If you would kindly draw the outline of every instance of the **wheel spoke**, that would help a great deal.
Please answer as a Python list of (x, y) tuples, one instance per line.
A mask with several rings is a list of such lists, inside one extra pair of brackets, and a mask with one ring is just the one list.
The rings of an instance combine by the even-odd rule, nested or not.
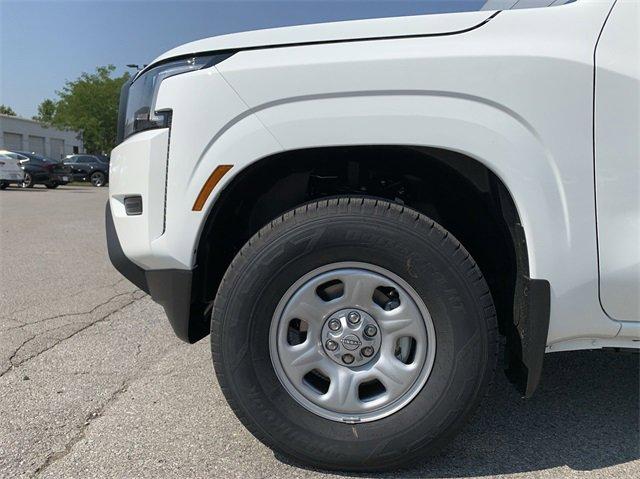
[(392, 340), (405, 336), (410, 336), (418, 339), (424, 335), (423, 326), (422, 327), (423, 320), (418, 308), (407, 298), (399, 307), (391, 311), (384, 311), (377, 316), (378, 324), (388, 340)]
[(332, 367), (330, 373), (331, 384), (327, 393), (322, 396), (321, 400), (326, 406), (336, 410), (347, 411), (356, 411), (362, 408), (362, 403), (358, 396), (357, 372), (351, 370), (339, 367)]
[(323, 354), (319, 350), (315, 342), (309, 338), (304, 343), (293, 346), (287, 344), (280, 347), (280, 358), (284, 365), (286, 365), (290, 375), (293, 375), (292, 380), (297, 381), (301, 381), (306, 374), (312, 370), (322, 365), (324, 358)]
[(295, 318), (303, 320), (309, 325), (309, 334), (314, 334), (319, 331), (324, 321), (332, 312), (332, 308), (315, 293), (315, 288), (303, 288), (293, 296), (287, 309), (286, 318), (290, 320)]
[(373, 373), (378, 380), (384, 385), (388, 395), (395, 396), (403, 391), (412, 382), (415, 370), (415, 367), (408, 365), (402, 363), (394, 357), (390, 357), (386, 355), (382, 355), (380, 359), (373, 368)]
[(358, 270), (349, 270), (338, 277), (344, 284), (344, 295), (332, 302), (339, 308), (348, 307), (361, 308), (366, 310), (370, 310), (376, 305), (373, 301), (373, 293), (376, 288), (381, 285), (381, 279), (379, 276)]

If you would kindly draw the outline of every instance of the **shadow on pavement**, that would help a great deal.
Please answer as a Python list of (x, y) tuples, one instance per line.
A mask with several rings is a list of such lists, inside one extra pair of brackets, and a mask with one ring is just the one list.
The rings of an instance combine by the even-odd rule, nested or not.
[(7, 188), (1, 191), (5, 193), (16, 192), (41, 192), (50, 191), (45, 188), (35, 188), (37, 187), (32, 188), (10, 187)]
[(64, 191), (66, 192), (73, 191), (73, 192), (88, 193), (95, 189), (96, 190), (101, 189), (91, 186), (60, 186), (55, 189), (47, 189), (46, 187), (34, 186), (33, 188), (29, 188), (11, 187), (7, 188), (2, 192), (12, 192), (35, 193)]
[(101, 188), (97, 188), (92, 186), (62, 186), (58, 188), (58, 189), (62, 191), (71, 191), (85, 193), (90, 192), (93, 190), (98, 190)]
[[(580, 471), (590, 471), (629, 462), (640, 458), (639, 404), (640, 400), (640, 355), (607, 351), (582, 351), (550, 354), (546, 356), (542, 381), (533, 398), (526, 400), (521, 399), (499, 368), (493, 389), (462, 433), (440, 454), (411, 469), (377, 475), (374, 477), (465, 477), (534, 472), (564, 466)], [(354, 477), (371, 475), (363, 474), (342, 474)], [(278, 454), (278, 460), (289, 462)]]

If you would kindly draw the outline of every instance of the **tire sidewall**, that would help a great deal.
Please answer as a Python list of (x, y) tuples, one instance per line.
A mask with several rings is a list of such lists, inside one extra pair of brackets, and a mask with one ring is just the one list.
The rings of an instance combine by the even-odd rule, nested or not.
[[(106, 176), (101, 172), (93, 172), (90, 178), (90, 181), (94, 187), (103, 187), (106, 181)], [(100, 184), (96, 184), (96, 180), (93, 179), (96, 178), (100, 178), (101, 182)]]
[[(233, 393), (232, 398), (241, 414), (249, 418), (248, 426), (259, 437), (279, 449), (310, 462), (325, 466), (337, 461), (346, 466), (389, 464), (400, 459), (407, 451), (438, 447), (438, 443), (458, 428), (465, 411), (476, 400), (487, 364), (488, 340), (482, 314), (462, 270), (452, 267), (452, 258), (466, 251), (450, 247), (452, 242), (442, 242), (443, 230), (435, 224), (427, 233), (421, 228), (415, 228), (415, 216), (399, 214), (364, 218), (361, 213), (313, 217), (282, 225), (243, 250), (243, 258), (230, 273), (225, 285), (228, 292), (242, 291), (243, 295), (226, 293), (227, 302), (213, 310), (221, 325), (219, 347), (224, 379)], [(436, 333), (436, 354), (433, 368), (424, 387), (407, 406), (386, 418), (356, 425), (341, 423), (322, 418), (308, 411), (288, 394), (275, 374), (268, 348), (271, 320), (278, 303), (291, 284), (308, 272), (324, 265), (343, 261), (370, 263), (391, 271), (409, 283), (424, 300), (433, 322)]]
[[(32, 175), (29, 173), (25, 173), (24, 180), (21, 186), (24, 188), (31, 188), (34, 186), (33, 179)], [(27, 179), (29, 180), (27, 183)]]

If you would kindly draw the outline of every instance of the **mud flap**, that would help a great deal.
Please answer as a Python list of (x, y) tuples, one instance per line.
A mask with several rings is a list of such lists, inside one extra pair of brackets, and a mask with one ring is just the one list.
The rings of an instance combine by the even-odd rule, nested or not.
[(538, 385), (541, 377), (549, 325), (550, 311), (550, 285), (548, 281), (524, 277), (520, 279), (516, 294), (514, 308), (514, 328), (511, 329), (507, 343), (507, 365), (506, 375), (524, 397), (528, 398), (532, 396)]

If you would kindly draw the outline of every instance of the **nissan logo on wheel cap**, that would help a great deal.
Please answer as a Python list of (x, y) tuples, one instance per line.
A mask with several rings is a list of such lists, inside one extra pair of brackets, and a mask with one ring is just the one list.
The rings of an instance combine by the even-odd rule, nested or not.
[(361, 346), (361, 341), (354, 335), (347, 335), (340, 340), (346, 350), (354, 350)]

